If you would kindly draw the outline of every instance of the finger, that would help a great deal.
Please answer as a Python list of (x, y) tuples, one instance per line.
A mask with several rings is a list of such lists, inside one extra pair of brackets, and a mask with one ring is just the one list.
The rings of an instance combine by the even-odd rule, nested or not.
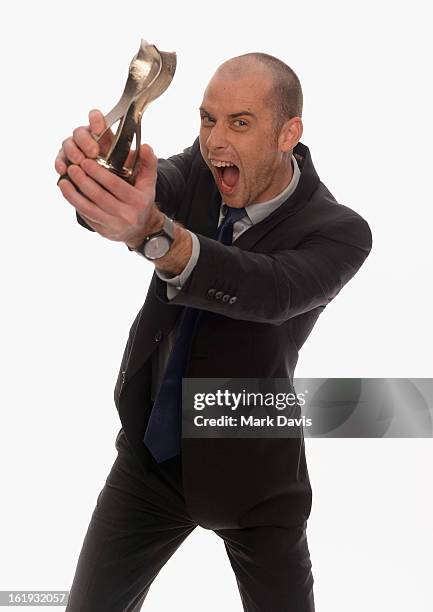
[(101, 186), (101, 185), (83, 171), (83, 169), (76, 165), (71, 165), (68, 169), (68, 175), (81, 192), (86, 197), (105, 212), (115, 217), (119, 217), (122, 211), (125, 207), (124, 203), (114, 198), (112, 194)]
[(137, 189), (142, 190), (146, 188), (152, 187), (155, 185), (157, 176), (157, 166), (158, 160), (149, 144), (144, 144), (140, 146), (139, 157), (139, 168), (136, 177), (135, 185)]
[(117, 176), (93, 160), (89, 159), (83, 159), (80, 165), (84, 172), (102, 186), (118, 200), (125, 203), (133, 205), (137, 205), (141, 202), (140, 194), (135, 188), (123, 179)]
[(77, 190), (71, 182), (65, 179), (61, 179), (58, 184), (64, 198), (78, 211), (83, 218), (88, 219), (93, 223), (98, 224), (102, 229), (106, 227), (112, 227), (113, 221), (113, 217), (107, 214), (92, 202), (77, 191)]
[(69, 137), (62, 143), (63, 151), (65, 158), (69, 161), (73, 163), (78, 164), (85, 158), (81, 150), (77, 146), (73, 139)]
[(83, 156), (92, 158), (96, 157), (99, 153), (99, 147), (97, 143), (90, 133), (90, 132), (88, 127), (80, 126), (73, 131), (73, 139), (76, 145), (77, 145), (84, 155)]
[(102, 234), (101, 229), (103, 230), (103, 229), (102, 225), (96, 222), (91, 220), (87, 217), (84, 214), (80, 213), (80, 217), (85, 220), (87, 224), (97, 232)]
[(56, 157), (54, 166), (57, 173), (61, 175), (65, 173), (67, 169), (67, 166), (65, 161), (65, 157), (63, 152), (63, 148), (58, 153)]
[[(92, 134), (98, 142), (100, 154), (105, 155), (107, 154), (110, 148), (114, 138), (114, 135), (111, 129), (108, 130), (104, 133), (106, 129), (106, 122), (102, 112), (97, 109), (89, 111), (89, 124), (90, 130)], [(98, 138), (102, 133), (104, 135), (98, 139)]]
[(90, 131), (95, 135), (99, 135), (105, 130), (106, 126), (105, 118), (101, 111), (97, 109), (94, 109), (89, 112), (89, 121)]

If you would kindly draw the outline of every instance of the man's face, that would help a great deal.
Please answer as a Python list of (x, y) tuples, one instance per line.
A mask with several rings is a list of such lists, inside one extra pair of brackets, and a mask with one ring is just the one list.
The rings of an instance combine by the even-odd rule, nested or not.
[[(278, 136), (275, 132), (272, 112), (268, 99), (271, 83), (269, 76), (262, 70), (248, 72), (240, 79), (217, 73), (211, 80), (205, 91), (201, 107), (200, 148), (204, 160), (212, 172), (223, 199), (230, 207), (242, 207), (252, 203), (263, 202), (275, 196), (285, 187), (283, 173), (287, 176), (287, 166), (282, 164), (282, 154), (278, 148)], [(230, 167), (220, 167), (223, 161), (234, 165)]]

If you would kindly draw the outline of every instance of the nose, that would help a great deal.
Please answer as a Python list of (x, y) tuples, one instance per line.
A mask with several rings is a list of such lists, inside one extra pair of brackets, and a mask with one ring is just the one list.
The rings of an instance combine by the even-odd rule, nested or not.
[(206, 142), (206, 145), (209, 151), (215, 151), (225, 149), (227, 145), (226, 132), (224, 125), (220, 122), (216, 122), (210, 129)]

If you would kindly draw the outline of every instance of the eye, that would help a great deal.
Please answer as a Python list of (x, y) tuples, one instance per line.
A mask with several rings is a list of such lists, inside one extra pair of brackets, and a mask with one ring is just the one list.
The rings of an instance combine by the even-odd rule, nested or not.
[(201, 117), (201, 121), (204, 125), (208, 125), (214, 123), (214, 120), (210, 117), (206, 115), (202, 115)]
[(236, 126), (237, 127), (244, 127), (248, 125), (248, 123), (244, 120), (240, 119), (236, 119), (234, 122), (234, 123)]

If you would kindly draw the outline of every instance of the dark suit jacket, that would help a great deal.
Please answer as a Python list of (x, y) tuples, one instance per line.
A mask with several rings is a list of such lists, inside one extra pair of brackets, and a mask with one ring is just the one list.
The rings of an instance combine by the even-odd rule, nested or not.
[[(158, 160), (157, 199), (162, 210), (196, 233), (200, 242), (200, 255), (196, 267), (181, 292), (171, 301), (167, 299), (165, 283), (154, 274), (144, 304), (131, 326), (114, 391), (114, 398), (126, 437), (139, 460), (149, 463), (149, 455), (142, 442), (149, 414), (150, 402), (151, 356), (161, 340), (173, 327), (184, 305), (203, 309), (192, 345), (186, 376), (200, 378), (293, 378), (299, 352), (321, 312), (355, 274), (369, 254), (372, 238), (368, 222), (348, 207), (338, 203), (319, 178), (314, 168), (308, 147), (299, 142), (294, 151), (301, 173), (297, 189), (277, 210), (245, 232), (229, 248), (214, 239), (219, 215), (220, 196), (211, 173), (202, 159), (197, 138), (192, 146), (167, 160)], [(304, 438), (254, 439), (182, 439), (183, 482), (187, 507), (194, 518), (212, 528), (246, 527), (259, 524), (292, 525), (303, 523), (310, 515), (312, 495), (306, 464)], [(78, 215), (78, 222), (90, 229)]]

